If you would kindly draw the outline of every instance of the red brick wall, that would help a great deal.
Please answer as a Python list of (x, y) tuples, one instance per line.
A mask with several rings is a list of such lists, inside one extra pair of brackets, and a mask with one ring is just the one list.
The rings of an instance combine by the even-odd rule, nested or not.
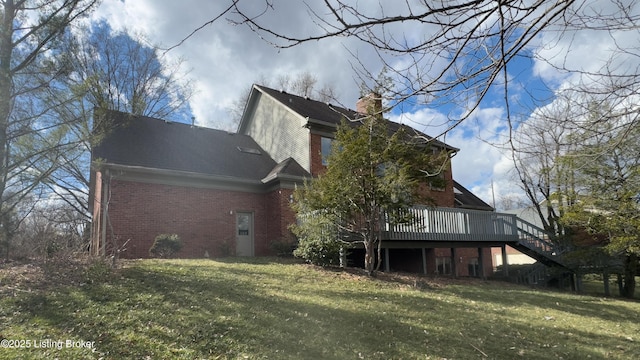
[(279, 189), (266, 195), (266, 201), (267, 207), (266, 211), (267, 215), (267, 234), (269, 243), (276, 241), (292, 242), (295, 239), (288, 227), (296, 221), (296, 215), (290, 205), (290, 200), (293, 193), (293, 189)]
[(432, 190), (432, 196), (437, 200), (438, 206), (449, 207), (455, 207), (455, 195), (453, 185), (453, 180), (451, 168), (450, 163), (450, 159), (449, 162), (447, 169), (443, 173), (446, 184), (444, 191), (438, 191)]
[(288, 215), (286, 212), (279, 212), (272, 202), (288, 200), (288, 195), (286, 190), (265, 195), (261, 194), (143, 183), (112, 180), (111, 185), (111, 197), (109, 215), (115, 233), (119, 238), (120, 244), (130, 238), (126, 252), (121, 255), (128, 258), (148, 257), (148, 251), (157, 235), (163, 233), (177, 233), (185, 244), (178, 256), (184, 258), (203, 258), (206, 252), (212, 257), (226, 255), (229, 249), (231, 256), (235, 253), (236, 211), (254, 212), (254, 234), (255, 256), (270, 255), (270, 242), (279, 237)]
[[(455, 262), (457, 276), (469, 276), (469, 272), (468, 265), (473, 258), (478, 258), (478, 248), (456, 248), (456, 257)], [(428, 273), (431, 274), (435, 273), (436, 269), (436, 257), (451, 257), (451, 248), (436, 248), (428, 254)], [(484, 275), (489, 277), (493, 272), (493, 263), (492, 259), (491, 248), (482, 248)]]
[(317, 134), (310, 134), (310, 154), (311, 158), (310, 160), (311, 168), (310, 172), (312, 176), (316, 177), (326, 171), (326, 167), (322, 163), (321, 144), (321, 140), (322, 136)]
[(445, 187), (442, 189), (431, 189), (429, 185), (425, 184), (421, 184), (419, 191), (424, 196), (434, 201), (436, 206), (445, 207), (455, 207), (455, 196), (453, 186), (452, 172), (446, 169), (443, 173), (444, 179), (446, 183)]

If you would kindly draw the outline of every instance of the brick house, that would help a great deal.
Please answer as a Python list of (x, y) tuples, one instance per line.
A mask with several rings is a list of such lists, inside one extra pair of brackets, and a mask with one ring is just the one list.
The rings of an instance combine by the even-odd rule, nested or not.
[(276, 162), (250, 136), (109, 111), (104, 114), (113, 129), (92, 151), (93, 167), (91, 176), (92, 212), (92, 251), (96, 254), (109, 254), (114, 249), (125, 250), (120, 255), (129, 258), (146, 257), (156, 235), (163, 233), (178, 233), (185, 244), (179, 256), (193, 258), (234, 254), (241, 256), (257, 256), (270, 254), (270, 243), (291, 237), (287, 227), (294, 215), (288, 204), (295, 185), (300, 183), (309, 174), (291, 158)]
[[(273, 254), (271, 244), (295, 241), (287, 226), (296, 220), (289, 206), (295, 186), (325, 171), (324, 161), (336, 128), (343, 118), (358, 119), (372, 99), (361, 99), (355, 111), (254, 84), (237, 131), (232, 133), (110, 111), (99, 114), (111, 130), (92, 151), (91, 200), (93, 217), (92, 250), (95, 254), (108, 254), (115, 249), (121, 250), (120, 256), (131, 258), (146, 257), (156, 235), (163, 233), (177, 233), (185, 244), (178, 256), (190, 258), (213, 257), (228, 255), (259, 256)], [(483, 276), (492, 272), (491, 247), (517, 241), (509, 227), (509, 238), (501, 234), (488, 234), (485, 228), (505, 228), (494, 224), (514, 222), (510, 218), (500, 217), (493, 209), (454, 180), (449, 162), (442, 174), (447, 184), (444, 188), (424, 190), (437, 202), (439, 223), (423, 224), (421, 229), (408, 239), (406, 233), (389, 231), (389, 238), (383, 241), (385, 269), (459, 275)], [(433, 139), (433, 149), (454, 154), (459, 150)], [(464, 225), (466, 233), (453, 229)], [(425, 236), (424, 229), (431, 227), (431, 233)], [(418, 209), (425, 214), (433, 210)], [(397, 128), (405, 125), (389, 123)], [(461, 236), (451, 237), (451, 231)]]

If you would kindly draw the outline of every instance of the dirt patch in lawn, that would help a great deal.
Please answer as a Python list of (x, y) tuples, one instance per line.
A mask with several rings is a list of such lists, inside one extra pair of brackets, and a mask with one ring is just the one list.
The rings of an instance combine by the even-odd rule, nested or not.
[(109, 272), (109, 266), (101, 260), (84, 256), (79, 256), (71, 255), (57, 258), (44, 260), (38, 259), (32, 259), (19, 261), (9, 260), (0, 261), (0, 296), (14, 296), (21, 292), (29, 292), (54, 288), (61, 286), (72, 285), (79, 285), (91, 281), (91, 273), (104, 268), (104, 272)]

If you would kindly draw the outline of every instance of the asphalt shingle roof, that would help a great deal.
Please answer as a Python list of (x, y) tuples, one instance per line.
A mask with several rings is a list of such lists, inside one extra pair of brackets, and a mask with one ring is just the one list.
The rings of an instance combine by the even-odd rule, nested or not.
[(112, 129), (98, 145), (93, 148), (92, 155), (94, 159), (101, 159), (106, 162), (115, 164), (181, 171), (259, 181), (269, 174), (277, 164), (251, 137), (219, 130), (197, 127), (181, 123), (167, 122), (163, 120), (141, 116), (135, 116), (115, 111), (108, 111), (107, 116), (113, 122)]
[(492, 211), (495, 209), (479, 198), (470, 191), (456, 181), (454, 179), (454, 189), (455, 195), (456, 207), (479, 210)]

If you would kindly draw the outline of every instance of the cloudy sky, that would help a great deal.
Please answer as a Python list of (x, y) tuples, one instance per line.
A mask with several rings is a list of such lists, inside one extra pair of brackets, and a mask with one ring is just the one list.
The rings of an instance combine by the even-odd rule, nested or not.
[[(233, 25), (222, 19), (205, 27), (179, 46), (170, 51), (167, 56), (184, 58), (189, 78), (194, 81), (197, 91), (190, 104), (198, 125), (230, 129), (228, 108), (255, 82), (265, 78), (274, 80), (283, 75), (294, 75), (306, 72), (318, 77), (318, 88), (327, 83), (337, 90), (338, 103), (353, 108), (359, 95), (359, 82), (353, 70), (354, 53), (374, 75), (381, 69), (371, 48), (350, 38), (340, 38), (305, 44), (288, 49), (277, 49), (265, 42), (246, 27)], [(512, 179), (510, 155), (492, 145), (502, 141), (508, 130), (505, 119), (506, 111), (502, 102), (488, 100), (468, 120), (440, 139), (462, 150), (453, 159), (453, 177), (486, 201), (492, 203), (492, 181), (496, 199), (519, 192), (516, 182)], [(144, 34), (151, 43), (166, 47), (174, 46), (197, 28), (209, 21), (228, 5), (227, 1), (169, 0), (105, 0), (93, 17), (93, 21), (107, 21), (113, 29)], [(541, 33), (538, 42), (531, 45), (531, 52), (545, 57), (560, 64), (578, 69), (599, 68), (611, 55), (612, 34), (598, 32), (575, 34)], [(571, 77), (547, 63), (535, 61), (521, 64), (510, 70), (512, 97), (524, 97), (543, 81), (556, 89), (567, 85)], [(265, 19), (267, 25), (277, 29), (290, 30), (303, 34), (316, 28), (306, 11), (296, 0), (276, 2), (273, 16)], [(413, 108), (404, 114), (394, 113), (391, 119), (406, 123), (432, 135), (439, 134), (446, 119), (444, 112), (431, 108)], [(423, 28), (405, 28), (405, 35), (419, 37)], [(637, 32), (633, 32), (629, 40), (619, 36), (620, 41), (637, 41)]]

